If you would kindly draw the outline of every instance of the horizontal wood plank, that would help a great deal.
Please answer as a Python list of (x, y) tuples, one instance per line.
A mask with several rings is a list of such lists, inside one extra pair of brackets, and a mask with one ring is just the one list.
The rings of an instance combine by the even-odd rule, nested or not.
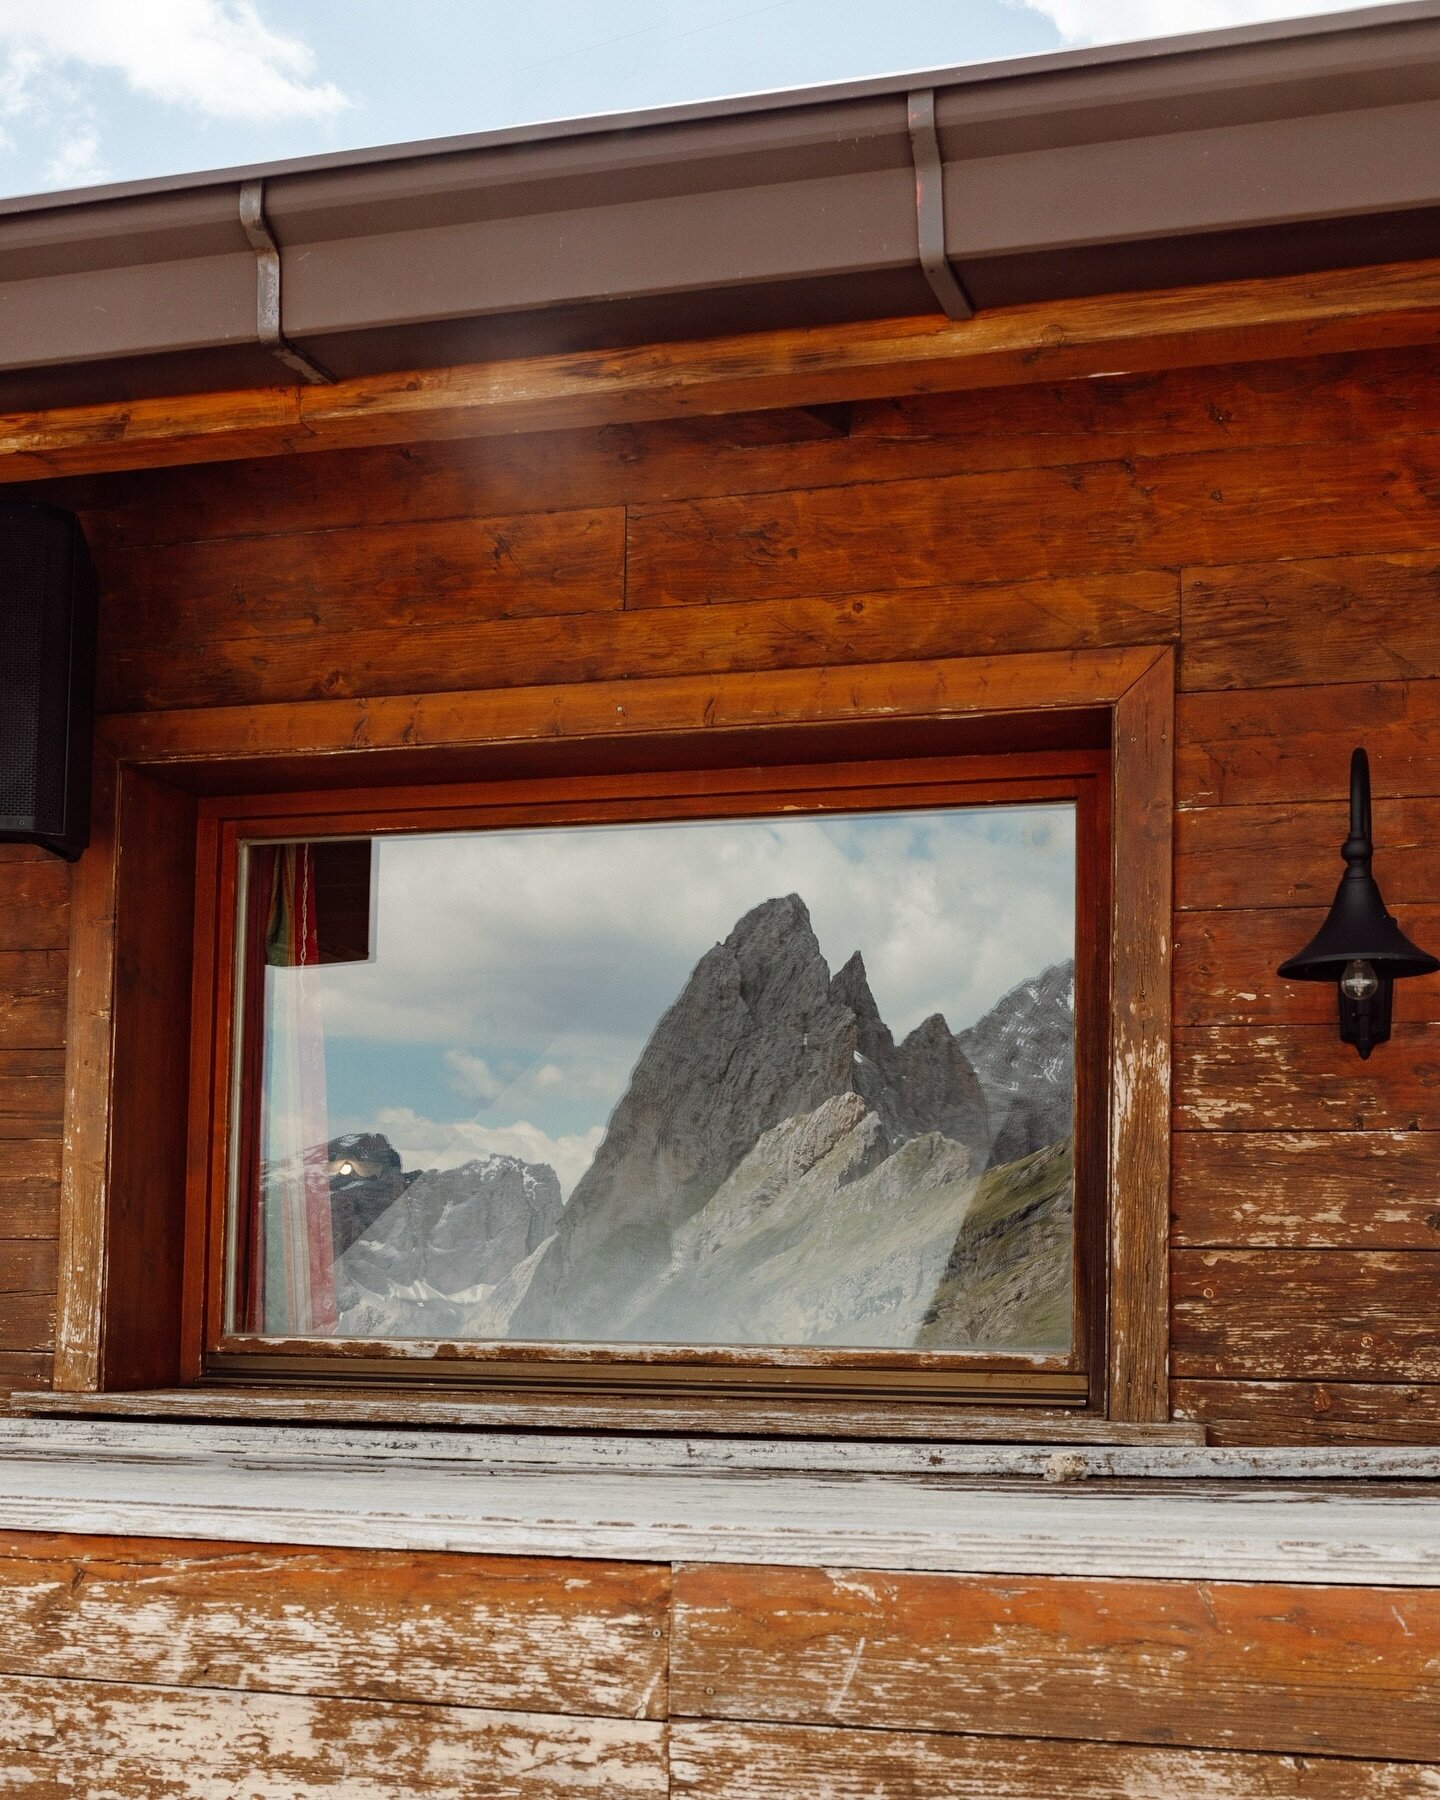
[(1440, 440), (1418, 438), (1394, 447), (1384, 466), (1357, 483), (1352, 450), (1335, 445), (1278, 451), (1238, 448), (1225, 453), (1078, 464), (1068, 469), (1003, 472), (631, 508), (627, 536), (627, 605), (670, 605), (930, 584), (938, 567), (957, 580), (1012, 581), (1140, 567), (1233, 563), (1240, 557), (1339, 555), (1361, 549), (1430, 551), (1440, 535)]
[(624, 513), (614, 508), (295, 533), (274, 537), (195, 542), (135, 553), (112, 551), (102, 558), (104, 632), (101, 651), (183, 637), (208, 640), (338, 637), (352, 627), (400, 634), (433, 625), (615, 609), (623, 604)]
[(1186, 1379), (1172, 1382), (1172, 1406), (1175, 1416), (1200, 1423), (1215, 1445), (1440, 1445), (1440, 1384)]
[(47, 1351), (12, 1351), (0, 1350), (0, 1396), (18, 1392), (37, 1392), (50, 1389), (54, 1357)]
[(238, 704), (473, 688), (482, 689), (692, 673), (775, 669), (1160, 642), (1173, 637), (1177, 619), (1176, 583), (1168, 573), (1140, 573), (1011, 586), (932, 589), (814, 598), (484, 623), (430, 620), (404, 632), (368, 627), (359, 616), (350, 629), (316, 629), (312, 635), (226, 641), (165, 633), (114, 648), (106, 660), (102, 703), (111, 709)]
[(707, 500), (631, 508), (627, 536), (627, 605), (680, 606), (813, 593), (842, 593), (930, 585), (937, 567), (966, 583), (1013, 582), (1145, 566), (1153, 512), (1130, 470), (1115, 462), (1066, 470), (1023, 471)]
[(1173, 1142), (1172, 1244), (1189, 1247), (1440, 1249), (1440, 1133), (1424, 1132), (1181, 1132)]
[(58, 1244), (56, 1239), (0, 1237), (0, 1306), (16, 1295), (53, 1294), (56, 1286)]
[(954, 439), (972, 446), (976, 456), (991, 457), (995, 444), (1012, 446), (1010, 453), (1038, 458), (1057, 448), (1056, 462), (1077, 462), (1074, 445), (1125, 456), (1344, 441), (1366, 443), (1440, 432), (1440, 404), (1432, 381), (1439, 359), (1434, 345), (1357, 356), (1279, 360), (1107, 377), (1035, 388), (902, 396), (852, 409), (851, 438), (936, 443)]
[(1403, 986), (1396, 997), (1394, 1035), (1366, 1061), (1339, 1039), (1338, 1028), (1318, 1024), (1259, 1027), (1185, 1027), (1177, 1029), (1175, 1047), (1175, 1121), (1178, 1128), (1236, 1131), (1291, 1130), (1440, 1130), (1440, 1027), (1408, 1019)]
[(776, 1800), (776, 1796), (805, 1796), (807, 1800), (1430, 1800), (1440, 1793), (1440, 1770), (1390, 1762), (1263, 1756), (1231, 1752), (811, 1727), (677, 1721), (671, 1728), (672, 1793), (709, 1800)]
[[(1180, 911), (1329, 905), (1344, 867), (1339, 848), (1347, 829), (1348, 813), (1343, 800), (1246, 806), (1209, 806), (1179, 811), (1176, 820), (1175, 906)], [(1394, 907), (1430, 902), (1440, 893), (1440, 797), (1386, 798), (1374, 803), (1373, 813), (1378, 873), (1387, 902)]]
[(415, 1553), (397, 1554), (0, 1533), (0, 1672), (68, 1677), (84, 1666), (126, 1683), (183, 1688), (228, 1688), (526, 1711), (657, 1719), (665, 1716), (670, 1571), (650, 1565)]
[[(223, 482), (205, 465), (58, 480), (46, 485), (83, 516), (90, 541), (100, 552), (271, 534), (606, 507), (699, 494), (816, 485), (816, 479), (873, 479), (875, 457), (806, 409), (782, 408), (763, 411), (492, 437), (479, 457), (470, 443), (439, 441), (321, 451), (301, 457), (266, 457), (227, 463)], [(901, 473), (950, 472), (959, 451), (939, 454), (925, 445), (909, 455), (897, 446)], [(1403, 360), (1426, 351), (1396, 353)]]
[(68, 907), (71, 865), (53, 855), (43, 860), (0, 858), (0, 951), (64, 950), (68, 944)]
[(493, 438), (480, 458), (464, 443), (419, 443), (232, 463), (220, 481), (204, 466), (51, 483), (56, 499), (81, 511), (96, 550), (418, 520), (463, 519), (531, 511), (621, 505), (959, 474), (1270, 445), (1360, 443), (1439, 432), (1434, 345), (1364, 356), (1286, 360), (851, 403), (848, 430), (840, 435), (800, 408)]
[[(59, 1181), (61, 1152), (58, 1139), (11, 1140), (0, 1145), (0, 1191), (25, 1184), (35, 1184), (43, 1188)], [(5, 1054), (0, 1051), (0, 1074), (4, 1069)], [(15, 1061), (19, 1061), (19, 1053), (11, 1053)]]
[(639, 420), (806, 406), (916, 392), (1052, 383), (1124, 369), (1138, 371), (1432, 344), (1440, 324), (1440, 264), (1411, 263), (990, 309), (963, 323), (929, 317), (743, 334), (728, 338), (523, 358), (493, 364), (368, 376), (331, 385), (146, 399), (11, 415), (0, 422), (0, 480), (21, 481), (60, 475), (452, 437), (468, 438)]
[(1440, 1593), (1211, 1583), (1059, 1581), (712, 1566), (680, 1568), (676, 1575), (670, 1702), (675, 1716), (1398, 1758), (1440, 1759)]
[[(1176, 800), (1183, 807), (1328, 801), (1346, 803), (1351, 749), (1360, 744), (1369, 749), (1375, 797), (1440, 796), (1440, 680), (1342, 683), (1302, 688), (1182, 694), (1177, 703)], [(1336, 848), (1347, 824), (1343, 811), (1336, 815)]]
[(1172, 1370), (1177, 1377), (1440, 1382), (1440, 1336), (1436, 1330), (1436, 1296), (1440, 1289), (1440, 1251), (1278, 1250), (1180, 1249), (1172, 1255)]
[(57, 1236), (60, 1170), (60, 1145), (58, 1139), (44, 1140), (0, 1136), (0, 1238), (49, 1238)]
[[(1182, 597), (1184, 640), (1180, 662), (1180, 686), (1185, 689), (1271, 688), (1276, 686), (1440, 676), (1440, 558), (1433, 550), (1410, 555), (1289, 560), (1183, 571)], [(1370, 493), (1372, 476), (1354, 483), (1357, 493)]]
[(51, 1047), (63, 1043), (67, 968), (67, 956), (61, 949), (0, 951), (0, 1046), (19, 1049)]
[(58, 1237), (59, 1197), (59, 1180), (41, 1182), (8, 1179), (5, 1172), (6, 1151), (25, 1141), (0, 1138), (0, 1239), (45, 1239)]
[(132, 1686), (116, 1682), (0, 1677), (0, 1776), (15, 1793), (104, 1795), (106, 1800), (213, 1800), (217, 1796), (284, 1796), (284, 1800), (346, 1800), (402, 1794), (421, 1800), (473, 1800), (478, 1792), (514, 1800), (570, 1800), (570, 1796), (661, 1796), (667, 1792), (663, 1728), (657, 1724), (444, 1706), (384, 1704), (360, 1700)]
[(0, 1351), (52, 1351), (55, 1343), (55, 1298), (52, 1290), (39, 1292), (7, 1292), (0, 1296)]
[[(1312, 908), (1180, 913), (1175, 922), (1175, 985), (1177, 1022), (1186, 1025), (1247, 1025), (1331, 1023), (1338, 1019), (1335, 984), (1282, 979), (1276, 972), (1281, 962), (1307, 944), (1325, 920), (1326, 909)], [(1397, 983), (1396, 1019), (1432, 1023), (1440, 1020), (1440, 973)], [(1440, 903), (1404, 907), (1401, 925), (1420, 945), (1440, 952)]]

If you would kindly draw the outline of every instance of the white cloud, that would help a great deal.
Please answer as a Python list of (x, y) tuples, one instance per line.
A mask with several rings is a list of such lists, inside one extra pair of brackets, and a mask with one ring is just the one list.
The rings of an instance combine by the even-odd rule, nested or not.
[(503, 1084), (484, 1058), (462, 1050), (452, 1049), (446, 1052), (445, 1060), (455, 1090), (466, 1097), (485, 1102), (493, 1101), (502, 1090)]
[(449, 1074), (479, 1101), (507, 1095), (532, 1109), (546, 1090), (615, 1099), (638, 1050), (700, 956), (759, 901), (795, 890), (807, 901), (823, 951), (835, 967), (861, 948), (882, 1013), (900, 1035), (938, 1009), (957, 1027), (968, 1024), (1009, 987), (1068, 953), (1073, 931), (1073, 829), (1069, 810), (994, 809), (940, 820), (794, 821), (524, 833), (505, 831), (381, 841), (377, 863), (377, 960), (325, 970), (326, 1033), (402, 1045), (434, 1045), (448, 1051)]
[(1040, 13), (1052, 21), (1068, 44), (1115, 43), (1350, 10), (1356, 0), (1301, 0), (1288, 5), (1285, 0), (1010, 0), (1010, 4)]
[(350, 103), (335, 83), (314, 80), (314, 54), (302, 40), (275, 30), (264, 22), (253, 0), (40, 0), (0, 0), (0, 48), (5, 55), (0, 88), (14, 110), (29, 104), (37, 78), (56, 67), (117, 73), (139, 96), (194, 110), (214, 119), (264, 123), (287, 119), (331, 117)]
[(62, 142), (52, 155), (46, 167), (46, 180), (61, 188), (94, 185), (105, 180), (108, 172), (100, 156), (99, 132), (92, 126), (86, 126)]
[(472, 1121), (444, 1122), (425, 1117), (409, 1107), (381, 1108), (363, 1128), (380, 1130), (389, 1138), (407, 1168), (454, 1168), (482, 1153), (514, 1155), (528, 1162), (548, 1164), (556, 1172), (563, 1198), (567, 1198), (592, 1161), (604, 1132), (598, 1125), (582, 1134), (552, 1136), (524, 1119), (502, 1127), (484, 1127)]

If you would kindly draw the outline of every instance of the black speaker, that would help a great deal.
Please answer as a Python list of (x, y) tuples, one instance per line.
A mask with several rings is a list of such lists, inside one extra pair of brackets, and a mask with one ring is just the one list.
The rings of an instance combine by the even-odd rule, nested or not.
[(73, 514), (50, 505), (0, 498), (0, 842), (33, 842), (73, 861), (88, 844), (97, 596), (94, 570), (80, 524)]

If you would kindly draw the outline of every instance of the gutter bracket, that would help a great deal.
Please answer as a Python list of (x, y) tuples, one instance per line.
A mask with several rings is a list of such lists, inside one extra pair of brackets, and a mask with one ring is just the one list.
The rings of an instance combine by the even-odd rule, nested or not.
[(265, 217), (263, 179), (244, 182), (239, 189), (239, 217), (247, 238), (257, 257), (257, 341), (308, 384), (331, 384), (337, 378), (321, 364), (286, 339), (281, 326), (281, 263), (279, 249)]
[(936, 125), (935, 93), (934, 88), (914, 91), (907, 95), (908, 126), (914, 166), (919, 257), (923, 272), (943, 312), (953, 320), (965, 320), (974, 316), (975, 308), (945, 251), (944, 172)]

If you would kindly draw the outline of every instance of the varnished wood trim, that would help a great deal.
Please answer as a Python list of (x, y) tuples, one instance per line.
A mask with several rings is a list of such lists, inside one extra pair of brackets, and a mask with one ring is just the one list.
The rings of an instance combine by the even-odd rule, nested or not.
[(1016, 1368), (1014, 1358), (958, 1355), (925, 1357), (925, 1368), (904, 1352), (870, 1354), (742, 1347), (673, 1351), (670, 1346), (427, 1342), (308, 1342), (303, 1349), (274, 1350), (272, 1340), (229, 1339), (205, 1360), (206, 1376), (252, 1384), (269, 1379), (325, 1384), (374, 1386), (390, 1380), (446, 1389), (493, 1386), (509, 1394), (570, 1391), (574, 1396), (688, 1394), (701, 1403), (719, 1397), (792, 1399), (802, 1397), (940, 1404), (972, 1400), (1052, 1406), (1085, 1403), (1090, 1390), (1086, 1374), (1048, 1367)]
[(502, 745), (589, 738), (610, 739), (875, 720), (926, 720), (1058, 712), (1085, 707), (1111, 707), (1168, 651), (1140, 646), (770, 671), (677, 676), (360, 699), (175, 710), (110, 716), (99, 723), (99, 732), (117, 759), (155, 768), (222, 762), (232, 765), (286, 758), (308, 758), (312, 788), (340, 771), (328, 758), (361, 759), (376, 781), (388, 780), (405, 755), (424, 750), (455, 754)]
[(1440, 259), (1135, 294), (1097, 296), (993, 309), (958, 324), (930, 317), (783, 330), (702, 341), (516, 359), (499, 363), (363, 377), (329, 385), (156, 398), (12, 415), (0, 421), (0, 480), (233, 459), (336, 448), (753, 411), (928, 392), (1051, 382), (1096, 375), (1430, 343), (1440, 331)]

